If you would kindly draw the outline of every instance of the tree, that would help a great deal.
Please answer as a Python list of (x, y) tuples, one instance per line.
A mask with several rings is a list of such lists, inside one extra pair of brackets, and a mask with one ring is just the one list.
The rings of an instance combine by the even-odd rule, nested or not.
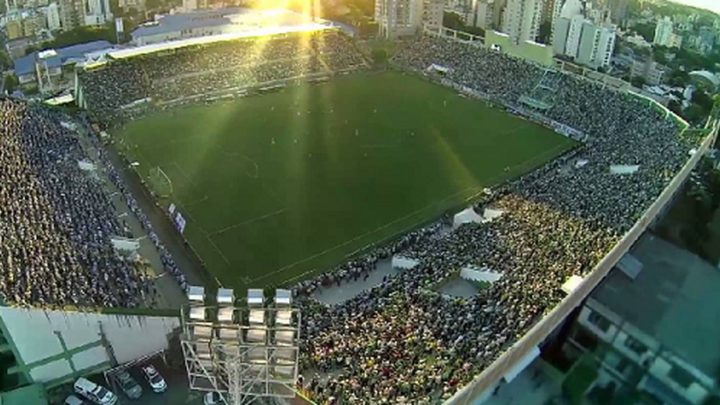
[(19, 83), (17, 77), (13, 74), (9, 74), (4, 77), (4, 87), (3, 87), (7, 94), (11, 94), (14, 92), (17, 87)]
[[(81, 43), (84, 43), (99, 40), (106, 40), (110, 42), (115, 42), (116, 39), (114, 29), (109, 26), (93, 27), (85, 26), (76, 28), (72, 30), (62, 32), (56, 36), (54, 40), (43, 43), (43, 48), (59, 48)], [(114, 24), (111, 24), (114, 28)]]
[(696, 89), (693, 94), (691, 101), (696, 104), (700, 106), (705, 110), (709, 112), (713, 105), (713, 100), (704, 90), (700, 89)]
[(655, 30), (655, 24), (651, 23), (645, 24), (635, 24), (632, 28), (635, 32), (643, 37), (646, 41), (651, 42), (654, 40)]
[(642, 88), (646, 83), (646, 79), (640, 76), (635, 76), (630, 81), (633, 86), (637, 88)]
[(689, 80), (689, 74), (685, 71), (678, 69), (672, 71), (669, 79), (669, 83), (671, 86), (682, 87), (686, 86)]
[(464, 21), (461, 15), (453, 12), (445, 12), (443, 16), (443, 26), (456, 30), (468, 33), (479, 36), (484, 36), (485, 33), (483, 29), (476, 27), (465, 25)]
[(3, 69), (2, 70), (11, 68), (13, 65), (13, 61), (5, 51), (0, 51), (0, 69)]

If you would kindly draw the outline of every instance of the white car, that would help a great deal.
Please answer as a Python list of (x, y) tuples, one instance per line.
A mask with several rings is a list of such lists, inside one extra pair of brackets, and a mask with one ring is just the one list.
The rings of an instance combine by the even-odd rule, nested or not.
[(167, 385), (164, 379), (159, 373), (154, 366), (150, 365), (142, 366), (142, 371), (148, 383), (155, 393), (161, 393), (167, 390)]

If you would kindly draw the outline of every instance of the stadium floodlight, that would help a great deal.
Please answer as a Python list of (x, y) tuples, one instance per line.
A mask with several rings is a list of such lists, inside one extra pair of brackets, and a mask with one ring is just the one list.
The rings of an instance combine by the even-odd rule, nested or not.
[(189, 286), (187, 295), (188, 299), (191, 303), (197, 303), (201, 304), (204, 303), (205, 295), (204, 288), (199, 286)]
[(248, 293), (247, 297), (248, 305), (257, 306), (263, 306), (265, 299), (264, 294), (262, 289), (248, 289), (247, 293)]
[(292, 297), (291, 292), (290, 290), (282, 289), (276, 289), (275, 296), (275, 302), (276, 306), (281, 305), (285, 305), (289, 306), (291, 303)]
[(217, 293), (217, 303), (220, 305), (227, 304), (231, 305), (234, 304), (235, 299), (234, 295), (234, 291), (232, 289), (220, 288)]
[(291, 291), (279, 289), (272, 300), (266, 299), (262, 289), (248, 289), (247, 299), (238, 301), (232, 289), (220, 289), (212, 302), (207, 302), (203, 287), (188, 287), (188, 305), (182, 308), (181, 315), (183, 330), (181, 341), (190, 388), (194, 390), (217, 392), (225, 404), (246, 404), (262, 398), (291, 398), (295, 396), (295, 384), (298, 372), (299, 349), (298, 342), (301, 319), (300, 312), (292, 306)]

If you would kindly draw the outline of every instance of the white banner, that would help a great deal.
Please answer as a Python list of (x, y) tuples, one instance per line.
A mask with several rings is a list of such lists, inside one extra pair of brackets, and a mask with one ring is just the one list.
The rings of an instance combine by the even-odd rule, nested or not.
[(180, 232), (181, 234), (184, 233), (184, 230), (186, 226), (186, 221), (184, 217), (182, 216), (180, 212), (177, 212), (175, 216), (175, 223), (177, 228)]
[(115, 19), (116, 32), (119, 33), (123, 33), (124, 31), (124, 26), (123, 19), (119, 17)]

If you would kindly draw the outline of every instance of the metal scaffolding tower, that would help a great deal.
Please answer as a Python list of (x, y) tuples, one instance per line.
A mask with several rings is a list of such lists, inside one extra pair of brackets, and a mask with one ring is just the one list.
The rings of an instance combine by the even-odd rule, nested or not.
[(295, 396), (294, 388), (298, 373), (299, 344), (301, 315), (298, 309), (292, 307), (291, 293), (287, 290), (278, 289), (272, 299), (265, 297), (261, 289), (249, 289), (245, 299), (238, 300), (231, 289), (219, 289), (215, 300), (211, 303), (202, 287), (191, 286), (188, 290), (189, 304), (182, 309), (182, 333), (181, 342), (190, 388), (198, 391), (217, 392), (223, 402), (230, 405), (248, 404), (261, 398), (275, 397), (291, 398)]

